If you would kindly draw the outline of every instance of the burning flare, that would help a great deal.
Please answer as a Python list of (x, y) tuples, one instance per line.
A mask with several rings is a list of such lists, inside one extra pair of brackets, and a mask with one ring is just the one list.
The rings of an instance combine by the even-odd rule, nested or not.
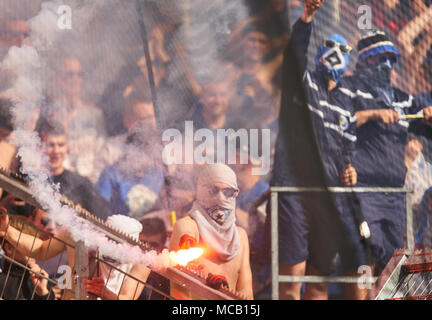
[(198, 258), (203, 254), (204, 250), (203, 248), (191, 248), (189, 249), (184, 249), (177, 251), (171, 251), (169, 254), (171, 260), (178, 264), (182, 266), (186, 266), (189, 262), (194, 260)]

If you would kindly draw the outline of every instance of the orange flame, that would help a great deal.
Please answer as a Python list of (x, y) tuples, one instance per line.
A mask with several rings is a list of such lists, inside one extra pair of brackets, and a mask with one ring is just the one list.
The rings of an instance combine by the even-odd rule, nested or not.
[(178, 264), (182, 266), (186, 266), (189, 262), (194, 260), (198, 258), (203, 254), (204, 250), (203, 248), (192, 248), (188, 249), (184, 249), (177, 251), (172, 251), (170, 252), (170, 256), (171, 260)]

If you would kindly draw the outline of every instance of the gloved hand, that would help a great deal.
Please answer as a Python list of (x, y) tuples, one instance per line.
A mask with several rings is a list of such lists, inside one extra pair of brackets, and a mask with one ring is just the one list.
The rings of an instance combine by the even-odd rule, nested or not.
[(214, 275), (211, 273), (209, 273), (206, 279), (206, 284), (215, 289), (220, 289), (221, 286), (225, 286), (225, 287), (229, 288), (228, 282), (226, 278), (222, 275)]
[(196, 246), (197, 244), (197, 242), (195, 238), (187, 234), (184, 234), (180, 239), (179, 243), (180, 249), (189, 249)]

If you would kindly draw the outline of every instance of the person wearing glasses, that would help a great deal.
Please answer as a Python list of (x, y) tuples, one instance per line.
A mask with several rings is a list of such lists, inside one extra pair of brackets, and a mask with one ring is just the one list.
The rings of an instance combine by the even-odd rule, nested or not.
[[(198, 172), (196, 198), (188, 215), (180, 219), (175, 223), (170, 241), (170, 250), (188, 249), (194, 247), (204, 247), (203, 256), (193, 262), (207, 277), (207, 285), (217, 289), (224, 286), (243, 293), (248, 299), (253, 299), (252, 278), (249, 256), (249, 243), (247, 233), (243, 228), (236, 226), (236, 198), (239, 192), (236, 175), (232, 169), (224, 164), (218, 163), (203, 165)], [(192, 293), (188, 292), (174, 283), (171, 283), (171, 296), (180, 299), (195, 299)]]
[[(280, 131), (277, 138), (272, 179), (270, 185), (275, 186), (312, 187), (338, 187), (355, 186), (357, 178), (356, 170), (352, 163), (357, 141), (354, 110), (350, 98), (345, 92), (341, 77), (349, 67), (349, 56), (352, 49), (341, 35), (333, 34), (322, 39), (315, 57), (315, 70), (307, 70), (307, 54), (315, 13), (322, 4), (323, 0), (305, 0), (305, 7), (302, 15), (293, 27), (290, 41), (284, 53), (283, 75), (281, 109), (279, 117)], [(352, 215), (350, 198), (342, 194), (330, 196), (326, 193), (278, 193), (279, 261), (280, 274), (295, 276), (314, 275), (329, 276), (332, 271), (334, 257), (339, 253), (342, 263), (343, 271), (348, 274), (359, 262), (350, 253), (351, 245), (347, 236), (342, 217), (346, 215)], [(281, 282), (279, 288), (279, 299), (328, 299), (328, 283), (307, 283), (303, 297), (301, 294), (302, 282)], [(266, 229), (268, 235), (270, 228), (270, 214), (267, 210)]]
[[(409, 120), (410, 115), (419, 113), (424, 115), (423, 123), (427, 124), (432, 118), (432, 107), (420, 99), (398, 89), (392, 84), (396, 66), (400, 59), (400, 53), (386, 33), (378, 30), (374, 30), (365, 34), (358, 42), (357, 46), (358, 56), (354, 75), (342, 79), (350, 89), (345, 88), (346, 95), (350, 95), (355, 109), (358, 141), (353, 165), (358, 171), (358, 187), (379, 187), (402, 188), (404, 184), (408, 165), (405, 157), (405, 153), (408, 142), (408, 134), (414, 124), (423, 120)], [(377, 274), (384, 268), (396, 250), (404, 247), (405, 222), (406, 208), (404, 193), (362, 193), (358, 195), (362, 213), (368, 223), (370, 234), (370, 260), (368, 264), (372, 266)], [(362, 243), (357, 239), (357, 252), (362, 252)]]

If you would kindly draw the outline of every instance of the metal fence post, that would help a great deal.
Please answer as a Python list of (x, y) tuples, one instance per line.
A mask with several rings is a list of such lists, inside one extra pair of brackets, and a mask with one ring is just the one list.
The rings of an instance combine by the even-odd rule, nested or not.
[(83, 241), (77, 241), (75, 248), (75, 270), (76, 274), (75, 281), (75, 299), (80, 300), (86, 300), (86, 293), (83, 284), (83, 280), (88, 278), (89, 274), (89, 267), (88, 250)]
[(406, 191), (406, 230), (407, 248), (408, 252), (410, 252), (414, 251), (414, 238), (413, 225), (412, 204), (412, 192), (408, 191), (407, 193)]
[(278, 233), (278, 193), (273, 191), (271, 193), (271, 263), (272, 291), (272, 300), (279, 300), (279, 265), (278, 252), (279, 248)]

